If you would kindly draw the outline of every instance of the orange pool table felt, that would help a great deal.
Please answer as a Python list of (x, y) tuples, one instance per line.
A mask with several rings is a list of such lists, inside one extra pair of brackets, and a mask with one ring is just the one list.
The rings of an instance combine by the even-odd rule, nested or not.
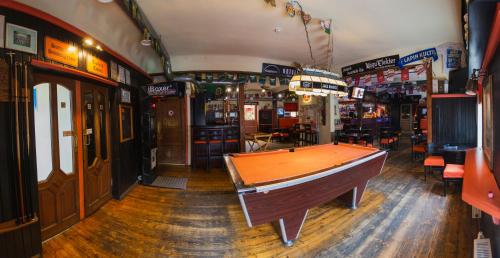
[(366, 157), (379, 151), (379, 149), (355, 145), (345, 144), (334, 145), (332, 144), (325, 144), (307, 147), (296, 148), (294, 152), (290, 152), (287, 150), (280, 150), (267, 152), (243, 154), (236, 154), (230, 158), (243, 182), (246, 186), (255, 185), (260, 185), (284, 181), (305, 176), (316, 173), (362, 158)]

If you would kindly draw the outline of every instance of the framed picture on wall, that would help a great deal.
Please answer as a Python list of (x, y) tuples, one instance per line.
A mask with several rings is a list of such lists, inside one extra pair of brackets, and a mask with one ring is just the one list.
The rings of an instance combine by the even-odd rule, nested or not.
[(484, 155), (488, 162), (490, 170), (494, 169), (493, 159), (494, 151), (494, 132), (493, 99), (493, 80), (492, 75), (487, 76), (483, 81), (482, 102), (483, 102), (482, 106), (483, 138), (483, 151)]
[(4, 46), (5, 24), (5, 16), (1, 15), (0, 16), (0, 48), (3, 48)]
[(6, 23), (5, 36), (5, 47), (9, 49), (16, 50), (33, 54), (37, 54), (37, 31), (24, 27), (10, 23)]
[(120, 129), (120, 142), (122, 143), (134, 139), (134, 135), (133, 116), (133, 110), (132, 106), (128, 105), (119, 105)]

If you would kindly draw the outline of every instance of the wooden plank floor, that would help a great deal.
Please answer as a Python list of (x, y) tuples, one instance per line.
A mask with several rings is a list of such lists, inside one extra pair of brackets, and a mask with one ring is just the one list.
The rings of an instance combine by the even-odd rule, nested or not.
[(310, 210), (299, 238), (293, 247), (284, 247), (272, 224), (248, 228), (229, 178), (223, 170), (203, 171), (193, 171), (183, 168), (165, 168), (164, 174), (189, 177), (188, 191), (136, 186), (123, 201), (112, 200), (93, 215), (61, 234), (45, 242), (43, 248), (43, 257), (78, 257), (82, 256), (103, 257), (229, 256), (234, 257), (250, 256), (267, 257), (417, 257), (472, 257), (472, 243), (475, 222), (470, 218), (471, 208), (461, 201), (459, 194), (451, 188), (448, 197), (442, 197), (442, 185), (437, 178), (423, 182), (423, 169), (419, 162), (411, 162), (409, 150), (391, 152), (382, 174), (371, 181), (358, 209), (352, 211), (336, 201)]

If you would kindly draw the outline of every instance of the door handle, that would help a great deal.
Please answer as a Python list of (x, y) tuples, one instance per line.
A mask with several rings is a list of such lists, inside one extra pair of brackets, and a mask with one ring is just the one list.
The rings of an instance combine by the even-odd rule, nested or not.
[(90, 138), (88, 133), (86, 136), (85, 134), (85, 146), (89, 146), (90, 144)]

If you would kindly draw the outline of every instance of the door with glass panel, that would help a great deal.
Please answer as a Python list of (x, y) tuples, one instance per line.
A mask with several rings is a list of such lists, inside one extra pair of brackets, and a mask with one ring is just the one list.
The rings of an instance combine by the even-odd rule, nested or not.
[(79, 185), (77, 169), (77, 143), (75, 121), (75, 81), (50, 75), (35, 74), (35, 83), (33, 89), (33, 100), (35, 131), (36, 157), (39, 194), (39, 201), (42, 238), (46, 239), (68, 228), (79, 220)]
[(83, 170), (85, 195), (84, 193), (85, 214), (90, 215), (111, 198), (111, 158), (109, 130), (109, 102), (107, 90), (106, 88), (87, 83), (81, 82), (82, 95), (82, 115), (83, 137)]

